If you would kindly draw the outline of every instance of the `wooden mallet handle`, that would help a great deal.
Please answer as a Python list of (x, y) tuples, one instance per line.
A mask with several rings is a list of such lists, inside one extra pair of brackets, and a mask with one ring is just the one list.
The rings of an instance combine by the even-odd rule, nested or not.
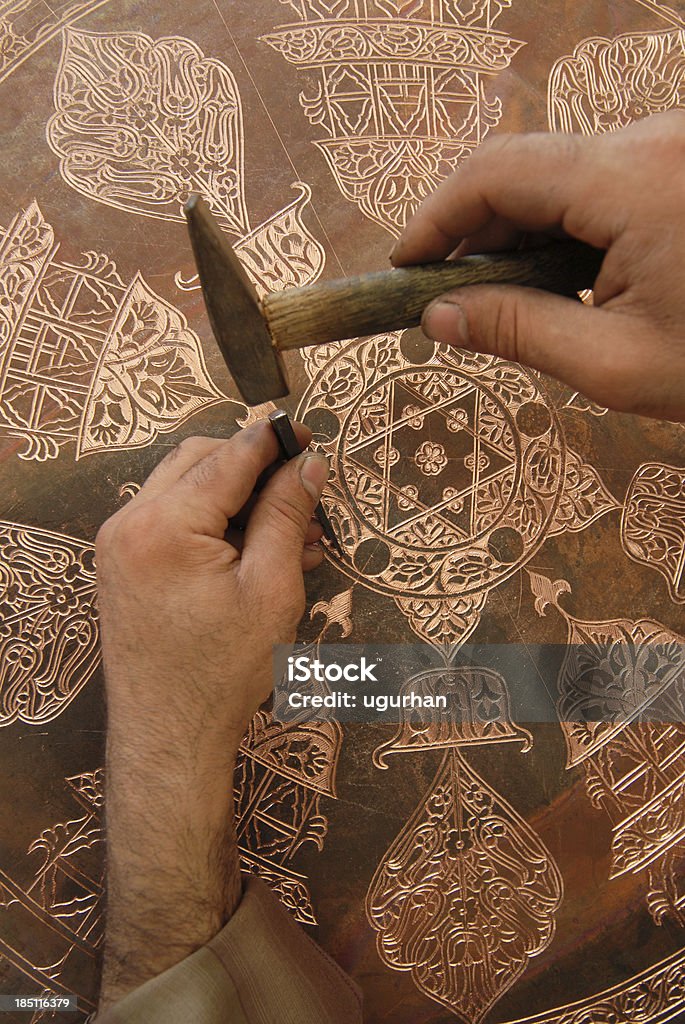
[(538, 248), (512, 252), (466, 257), (458, 260), (396, 269), (275, 292), (263, 298), (262, 307), (274, 345), (279, 351), (417, 326), (425, 308), (431, 301), (449, 290), (467, 285), (504, 284), (528, 286), (568, 296), (593, 287), (605, 253), (578, 242), (563, 240)]

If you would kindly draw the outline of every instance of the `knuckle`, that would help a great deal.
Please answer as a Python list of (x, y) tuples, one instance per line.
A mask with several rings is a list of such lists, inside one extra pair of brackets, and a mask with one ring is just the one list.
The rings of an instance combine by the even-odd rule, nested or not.
[(646, 252), (641, 240), (634, 232), (627, 231), (612, 245), (605, 256), (602, 271), (604, 277), (611, 282), (614, 291), (623, 292), (628, 288), (629, 283), (635, 276), (636, 268), (640, 267), (645, 257)]
[(573, 133), (560, 133), (558, 134), (544, 134), (536, 137), (540, 139), (544, 139), (544, 143), (548, 146), (559, 164), (566, 166), (574, 163), (580, 158), (585, 140)]
[(571, 237), (597, 244), (609, 245), (611, 239), (621, 234), (622, 226), (618, 219), (624, 216), (621, 211), (611, 211), (610, 220), (606, 210), (595, 201), (594, 184), (581, 199), (570, 206), (564, 213), (562, 220), (563, 230)]
[(199, 458), (206, 450), (208, 438), (199, 436), (190, 436), (181, 441), (172, 454), (175, 458), (181, 455), (194, 457), (196, 454)]
[(176, 446), (169, 453), (150, 474), (150, 479), (154, 479), (159, 471), (170, 468), (178, 462), (191, 466), (207, 457), (219, 442), (218, 439), (197, 435), (185, 438)]
[(208, 454), (204, 453), (183, 475), (184, 479), (199, 489), (210, 483), (216, 474), (218, 459), (216, 454)]
[(490, 136), (485, 139), (475, 152), (476, 159), (489, 159), (496, 155), (501, 155), (501, 153), (511, 148), (521, 141), (521, 136), (514, 133), (502, 133), (495, 136)]
[[(685, 152), (685, 111), (676, 109), (649, 116), (630, 125), (622, 131), (595, 140), (596, 145), (604, 144), (613, 148), (616, 161), (620, 163), (621, 171), (632, 188), (644, 188), (644, 177), (655, 177), (664, 182), (680, 180)], [(662, 192), (651, 190), (643, 195), (643, 202), (654, 198), (663, 204)]]
[(101, 527), (96, 539), (96, 557), (105, 558), (121, 564), (144, 568), (157, 558), (160, 552), (168, 547), (173, 537), (173, 530), (163, 506), (154, 501), (150, 501), (135, 508), (126, 509), (126, 514), (122, 516), (118, 513)]
[(95, 543), (96, 559), (99, 561), (106, 556), (113, 544), (118, 525), (121, 517), (121, 513), (117, 512), (107, 519), (99, 528), (96, 535)]
[[(230, 458), (232, 464), (239, 465), (241, 473), (247, 477), (252, 477), (256, 480), (269, 463), (276, 457), (277, 448), (275, 435), (268, 421), (260, 420), (234, 434), (228, 439), (222, 453), (227, 460)], [(269, 458), (265, 460), (265, 453), (271, 446), (275, 449), (274, 454)]]
[(473, 177), (480, 181), (489, 168), (498, 166), (502, 154), (516, 146), (521, 137), (513, 133), (506, 133), (500, 135), (487, 137), (471, 154), (455, 173), (465, 180)]

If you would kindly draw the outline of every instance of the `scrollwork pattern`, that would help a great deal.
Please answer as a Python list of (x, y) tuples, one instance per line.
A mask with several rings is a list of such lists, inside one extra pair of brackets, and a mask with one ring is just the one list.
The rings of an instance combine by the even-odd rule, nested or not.
[(563, 897), (563, 883), (557, 867), (542, 843), (519, 815), (478, 776), (457, 751), (447, 751), (429, 792), (385, 855), (367, 893), (367, 916), (377, 934), (377, 948), (382, 961), (399, 970), (410, 970), (419, 990), (450, 1009), (464, 1024), (476, 1024), (521, 974), (530, 960), (550, 944), (555, 930), (555, 914)]
[(626, 554), (637, 562), (653, 567), (666, 579), (672, 601), (685, 604), (685, 469), (660, 463), (644, 463), (637, 470), (630, 484), (624, 503), (621, 525), (621, 544)]
[(46, 530), (0, 521), (0, 726), (6, 726), (18, 720), (32, 725), (54, 720), (87, 683), (99, 665), (99, 655), (95, 575), (92, 546), (80, 540)]
[(84, 253), (78, 265), (60, 259), (54, 233), (35, 202), (16, 217), (0, 239), (0, 407), (0, 433), (24, 441), (19, 457), (41, 461), (56, 457), (64, 445), (75, 441), (77, 459), (98, 451), (140, 447), (151, 443), (159, 433), (173, 430), (200, 409), (225, 400), (208, 376), (199, 339), (188, 327), (184, 315), (150, 289), (140, 273), (126, 287), (109, 256), (92, 252)]
[(349, 3), (345, 0), (331, 5), (305, 2), (292, 5), (305, 24), (287, 25), (261, 38), (293, 64), (316, 75), (316, 87), (299, 98), (310, 123), (323, 129), (326, 136), (315, 143), (326, 159), (341, 193), (371, 219), (397, 235), (420, 202), (466, 156), (473, 151), (502, 116), (501, 102), (486, 93), (485, 80), (507, 68), (523, 44), (491, 28), (505, 4), (422, 2)]

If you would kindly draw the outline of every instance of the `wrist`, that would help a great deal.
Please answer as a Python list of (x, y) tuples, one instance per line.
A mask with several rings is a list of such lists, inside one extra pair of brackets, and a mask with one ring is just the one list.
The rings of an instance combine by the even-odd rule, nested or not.
[(194, 952), (218, 933), (237, 907), (241, 897), (241, 875), (233, 818), (233, 774), (237, 743), (203, 742), (192, 748), (187, 734), (182, 738), (163, 728), (144, 729), (145, 716), (118, 715), (111, 716), (107, 751), (106, 804), (108, 893), (107, 924), (101, 999), (101, 1009)]
[[(110, 684), (107, 689), (107, 728), (109, 757), (124, 757), (126, 761), (140, 763), (152, 771), (165, 771), (175, 778), (181, 765), (185, 776), (194, 773), (209, 777), (225, 775), (231, 777), (249, 719), (243, 725), (243, 716), (223, 712), (204, 703), (202, 696), (190, 697), (181, 705), (171, 706), (160, 698), (149, 701), (133, 700)], [(151, 693), (161, 694), (165, 689), (151, 686)]]

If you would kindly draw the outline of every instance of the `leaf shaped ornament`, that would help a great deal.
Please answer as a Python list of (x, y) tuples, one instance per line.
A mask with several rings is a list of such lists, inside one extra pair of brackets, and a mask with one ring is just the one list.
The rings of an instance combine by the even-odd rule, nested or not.
[(552, 940), (555, 930), (555, 916), (563, 897), (563, 881), (554, 860), (528, 824), (454, 751), (447, 752), (430, 790), (381, 861), (367, 893), (367, 918), (377, 933), (377, 948), (382, 961), (396, 970), (410, 970), (416, 986), (430, 998), (448, 1007), (463, 1024), (477, 1024), (525, 970), (531, 958), (541, 953)]
[(66, 29), (63, 50), (54, 88), (55, 112), (47, 124), (47, 142), (60, 160), (60, 171), (66, 182), (84, 196), (113, 207), (165, 220), (183, 220), (182, 207), (193, 191), (203, 195), (226, 231), (241, 236), (250, 230), (243, 192), (243, 127), (241, 103), (233, 75), (221, 61), (206, 57), (195, 43), (179, 36), (154, 40), (142, 33), (91, 33)]
[(209, 378), (198, 338), (188, 327), (184, 316), (150, 289), (139, 273), (126, 291), (109, 332), (89, 391), (78, 443), (77, 458), (104, 448), (128, 449), (148, 445), (157, 433), (173, 430), (202, 408), (207, 408), (226, 399)]

